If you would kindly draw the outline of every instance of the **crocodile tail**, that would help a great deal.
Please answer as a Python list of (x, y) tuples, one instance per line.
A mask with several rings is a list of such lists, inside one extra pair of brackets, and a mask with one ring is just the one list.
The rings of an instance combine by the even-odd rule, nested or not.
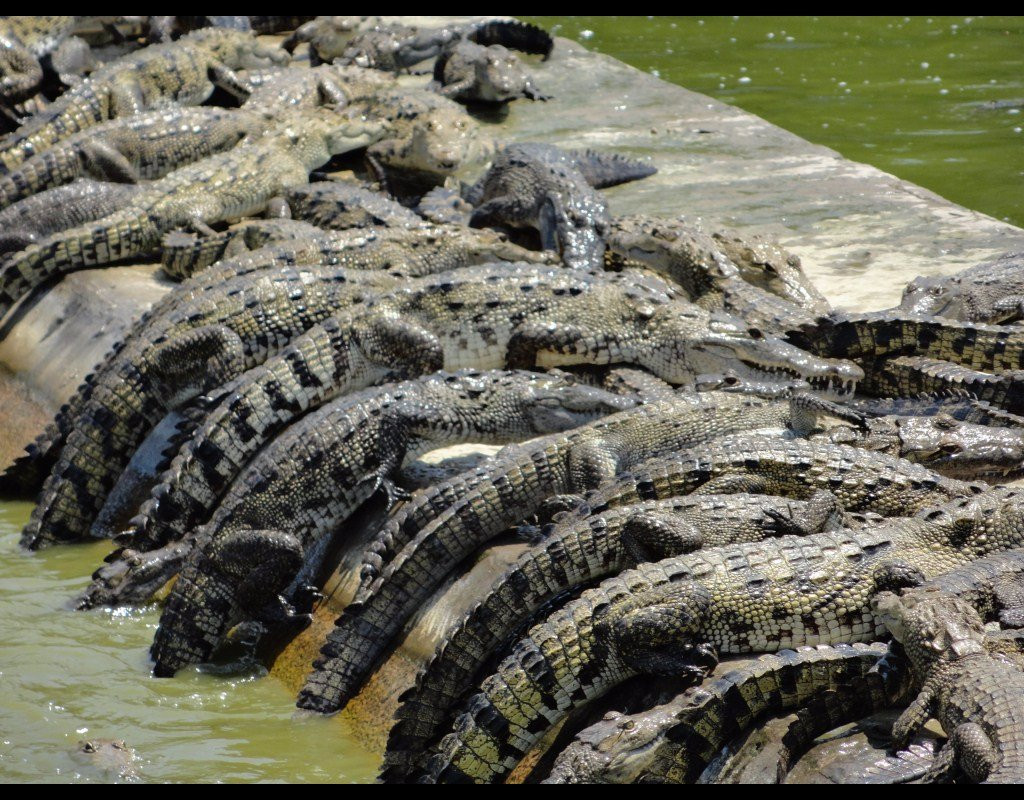
[(65, 184), (81, 176), (84, 172), (75, 147), (60, 147), (50, 149), (26, 161), (15, 169), (0, 177), (0, 209), (4, 209), (18, 201), (50, 188)]
[(495, 45), (502, 45), (508, 48), (531, 54), (542, 55), (546, 61), (554, 48), (554, 41), (548, 32), (537, 26), (516, 20), (496, 20), (483, 23), (468, 37), (473, 41), (484, 46)]
[(658, 170), (652, 164), (613, 153), (603, 153), (588, 149), (569, 151), (576, 162), (575, 166), (593, 188), (600, 189), (642, 179), (656, 174)]
[(15, 304), (38, 286), (71, 272), (140, 255), (155, 249), (159, 242), (159, 230), (143, 211), (126, 210), (109, 215), (97, 223), (85, 225), (55, 234), (8, 257), (0, 267), (0, 318), (6, 315)]
[(172, 280), (181, 282), (189, 278), (197, 272), (213, 264), (222, 259), (227, 248), (233, 237), (233, 232), (227, 231), (210, 236), (201, 237), (181, 230), (169, 232), (163, 236), (161, 246), (161, 267), (164, 274)]

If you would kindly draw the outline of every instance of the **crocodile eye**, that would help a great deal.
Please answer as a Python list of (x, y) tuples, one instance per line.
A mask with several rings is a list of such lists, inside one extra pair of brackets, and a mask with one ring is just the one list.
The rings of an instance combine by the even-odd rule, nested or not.
[(748, 334), (754, 339), (762, 339), (764, 336), (760, 330), (756, 328), (748, 328)]

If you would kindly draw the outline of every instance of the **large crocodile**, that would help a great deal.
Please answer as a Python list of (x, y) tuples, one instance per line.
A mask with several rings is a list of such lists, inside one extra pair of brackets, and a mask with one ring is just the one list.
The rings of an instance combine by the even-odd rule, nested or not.
[(517, 56), (502, 45), (483, 46), (469, 41), (460, 41), (438, 56), (434, 69), (432, 88), (445, 96), (461, 102), (504, 103), (522, 96), (533, 101), (551, 99), (540, 92)]
[[(532, 255), (496, 236), (465, 230), (408, 229), (373, 232), (324, 232), (321, 239), (273, 245), (201, 272), (151, 312), (85, 384), (8, 478), (16, 486), (32, 486), (41, 471), (54, 466), (24, 541), (29, 547), (84, 535), (114, 480), (142, 439), (167, 411), (224, 383), (281, 351), (292, 339), (345, 307), (365, 301), (373, 292), (391, 290), (409, 276), (504, 258), (528, 258)], [(289, 264), (310, 264), (309, 268), (288, 269)]]
[(974, 606), (955, 595), (923, 587), (901, 597), (886, 591), (873, 598), (873, 613), (884, 621), (886, 628), (903, 647), (922, 690), (893, 726), (893, 743), (896, 748), (905, 747), (912, 735), (934, 716), (949, 736), (927, 778), (947, 780), (960, 771), (973, 781), (1020, 784), (1024, 778), (1024, 671), (1017, 664), (1011, 664), (986, 649), (984, 622)]
[(0, 177), (0, 208), (48, 188), (59, 186), (83, 177), (125, 183), (161, 178), (177, 168), (233, 147), (246, 135), (257, 135), (273, 125), (268, 115), (237, 109), (169, 107), (103, 123), (77, 134), (23, 162)]
[(182, 226), (202, 227), (260, 212), (287, 187), (307, 182), (310, 171), (327, 162), (333, 155), (366, 146), (385, 134), (384, 125), (322, 108), (292, 112), (273, 133), (181, 168), (148, 186), (128, 208), (86, 225), (64, 231), (5, 259), (0, 267), (0, 319), (31, 290), (45, 282), (69, 272), (150, 253), (158, 247), (163, 233)]
[(541, 248), (560, 252), (567, 265), (582, 268), (595, 268), (601, 264), (605, 248), (604, 236), (610, 219), (606, 201), (595, 189), (646, 177), (657, 171), (653, 166), (612, 155), (605, 155), (591, 151), (566, 151), (554, 146), (534, 143), (508, 145), (499, 152), (488, 171), (467, 192), (465, 197), (474, 207), (470, 222), (473, 227), (494, 226), (531, 229), (539, 233)]
[(637, 714), (608, 713), (605, 718), (577, 734), (572, 743), (560, 753), (544, 783), (693, 783), (729, 741), (762, 719), (801, 710), (828, 692), (858, 699), (855, 708), (864, 716), (897, 704), (909, 695), (910, 675), (905, 663), (890, 657), (879, 670), (877, 664), (889, 654), (885, 644), (856, 644), (797, 648), (763, 656), (698, 687), (691, 688), (673, 700)]
[(1024, 252), (1009, 252), (995, 259), (945, 277), (916, 277), (904, 290), (899, 309), (906, 313), (940, 316), (976, 323), (1001, 324), (1021, 321), (1024, 316)]
[(847, 531), (766, 540), (759, 543), (704, 550), (636, 568), (609, 579), (556, 612), (525, 636), (481, 687), (427, 766), (425, 779), (493, 781), (509, 770), (548, 728), (572, 708), (603, 694), (629, 677), (642, 673), (677, 674), (700, 669), (715, 661), (714, 652), (763, 652), (808, 644), (868, 641), (883, 633), (883, 619), (870, 608), (871, 597), (880, 590), (899, 588), (947, 571), (989, 553), (1020, 546), (1024, 532), (1024, 504), (1020, 495), (1005, 489), (994, 489), (969, 498), (960, 498), (914, 518), (898, 519), (863, 532)]
[[(710, 394), (683, 396), (608, 418), (560, 437), (553, 437), (509, 454), (483, 474), (477, 472), (458, 477), (429, 491), (388, 525), (380, 542), (368, 550), (358, 601), (348, 607), (338, 621), (300, 697), (300, 706), (323, 711), (334, 711), (353, 696), (385, 647), (420, 603), (462, 559), (507, 528), (542, 509), (548, 499), (587, 491), (650, 458), (698, 445), (719, 455), (712, 440), (726, 434), (759, 429), (775, 433), (792, 423), (789, 404)], [(691, 470), (692, 489), (709, 479), (714, 469), (703, 459), (703, 471)], [(851, 488), (845, 507), (857, 510), (856, 498), (865, 503), (864, 493)], [(777, 451), (765, 446), (765, 457), (779, 453), (778, 461), (796, 461), (781, 445)], [(726, 449), (720, 459), (720, 475), (735, 469)], [(932, 475), (922, 469), (912, 478), (920, 482)], [(753, 447), (736, 449), (750, 461)], [(954, 481), (944, 488), (951, 492), (961, 487)], [(382, 571), (380, 565), (390, 554), (396, 554)], [(874, 461), (873, 468), (884, 469), (883, 461)], [(884, 492), (870, 502), (883, 502)], [(902, 478), (905, 470), (890, 468)]]
[(286, 51), (257, 41), (250, 33), (221, 29), (208, 29), (191, 34), (176, 42), (149, 47), (111, 62), (93, 73), (90, 78), (67, 92), (45, 112), (29, 120), (0, 143), (0, 164), (9, 169), (71, 135), (110, 119), (128, 116), (174, 102), (183, 105), (200, 105), (212, 94), (215, 85), (232, 90), (244, 98), (249, 91), (232, 70), (286, 63), (288, 57)]
[[(470, 441), (502, 443), (563, 430), (632, 404), (631, 400), (577, 383), (565, 375), (548, 376), (525, 372), (483, 372), (468, 371), (411, 381), (346, 398), (304, 418), (266, 448), (237, 479), (208, 524), (196, 537), (196, 555), (189, 560), (169, 599), (152, 649), (158, 675), (168, 675), (184, 664), (207, 659), (233, 620), (251, 617), (291, 585), (315, 575), (323, 554), (354, 510), (382, 487), (393, 495), (392, 477), (405, 458), (442, 445)], [(201, 623), (183, 629), (202, 635), (189, 642), (164, 635), (169, 628), (181, 636), (180, 615), (189, 620), (197, 613)], [(262, 575), (257, 582), (248, 580), (254, 569)], [(210, 498), (197, 496), (192, 501), (206, 505)], [(259, 565), (275, 563), (273, 570)]]

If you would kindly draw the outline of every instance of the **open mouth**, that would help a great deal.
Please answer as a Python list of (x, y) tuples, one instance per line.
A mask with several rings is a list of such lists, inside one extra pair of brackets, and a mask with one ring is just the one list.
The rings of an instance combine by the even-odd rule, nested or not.
[(740, 359), (744, 366), (756, 373), (760, 379), (782, 382), (792, 380), (799, 380), (808, 384), (813, 391), (834, 399), (841, 399), (851, 397), (854, 393), (856, 386), (856, 381), (852, 379), (846, 379), (833, 375), (806, 376), (793, 369), (781, 366), (769, 366)]

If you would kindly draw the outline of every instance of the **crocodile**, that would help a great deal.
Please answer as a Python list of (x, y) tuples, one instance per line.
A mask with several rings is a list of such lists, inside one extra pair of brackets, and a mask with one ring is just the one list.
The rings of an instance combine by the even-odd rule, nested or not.
[(940, 316), (976, 323), (1001, 324), (1024, 321), (1024, 252), (1009, 252), (995, 259), (945, 277), (916, 277), (904, 290), (898, 309), (905, 313)]
[(60, 232), (5, 259), (0, 267), (0, 318), (6, 315), (14, 304), (38, 285), (69, 272), (155, 252), (164, 233), (182, 226), (204, 228), (212, 223), (240, 218), (260, 211), (287, 187), (307, 182), (309, 172), (328, 161), (332, 155), (365, 146), (384, 135), (383, 125), (322, 108), (295, 111), (273, 133), (181, 168), (148, 185), (131, 206), (92, 223)]
[[(273, 245), (201, 272), (149, 314), (84, 385), (7, 479), (16, 485), (32, 485), (34, 476), (53, 463), (51, 474), (23, 540), (29, 548), (84, 535), (118, 474), (147, 433), (168, 411), (257, 366), (281, 350), (294, 338), (342, 309), (367, 300), (374, 291), (387, 291), (403, 284), (408, 276), (531, 254), (494, 235), (458, 229), (438, 231), (427, 228), (373, 232), (324, 232), (323, 239)], [(308, 267), (267, 269), (275, 265), (312, 264)]]
[(985, 628), (980, 614), (969, 602), (948, 593), (923, 590), (910, 592), (901, 598), (892, 592), (882, 592), (873, 599), (873, 611), (904, 649), (921, 690), (893, 725), (893, 747), (901, 750), (930, 718), (935, 717), (949, 737), (926, 778), (945, 780), (960, 772), (975, 782), (1020, 784), (1024, 778), (1024, 670), (989, 652), (985, 646)]
[(242, 72), (245, 84), (253, 89), (242, 107), (276, 110), (288, 106), (301, 106), (331, 105), (341, 108), (356, 100), (361, 99), (377, 91), (396, 88), (396, 81), (386, 74), (343, 65), (323, 65), (311, 68), (296, 67)]
[(750, 286), (773, 294), (797, 306), (807, 314), (816, 315), (827, 313), (831, 307), (803, 271), (798, 257), (761, 235), (743, 235), (729, 231), (715, 231), (709, 234), (681, 219), (667, 219), (645, 215), (628, 215), (613, 218), (608, 227), (607, 237), (609, 266), (628, 264), (641, 264), (671, 278), (684, 288), (692, 301), (707, 307), (724, 307), (741, 288), (734, 283), (737, 277)]
[(912, 585), (987, 554), (1019, 546), (1024, 534), (1024, 502), (1018, 493), (999, 487), (968, 498), (959, 498), (912, 518), (895, 519), (865, 531), (839, 531), (703, 550), (626, 571), (564, 605), (521, 639), (467, 705), (426, 766), (423, 780), (492, 782), (506, 773), (547, 730), (572, 708), (597, 697), (635, 674), (698, 674), (716, 661), (715, 650), (727, 653), (762, 652), (810, 644), (870, 641), (882, 635), (885, 621), (871, 609), (870, 600), (876, 592)]
[[(324, 552), (355, 509), (381, 488), (394, 495), (392, 477), (405, 458), (451, 442), (502, 443), (563, 430), (632, 404), (622, 397), (578, 384), (566, 375), (548, 376), (525, 372), (488, 372), (465, 371), (389, 386), (324, 408), (303, 419), (271, 444), (237, 479), (208, 524), (197, 536), (194, 552), (168, 600), (152, 649), (158, 676), (172, 675), (182, 665), (208, 659), (233, 621), (254, 617), (292, 584), (315, 576)], [(181, 642), (181, 616), (197, 638)], [(273, 571), (259, 565), (272, 562), (280, 566)], [(261, 573), (259, 582), (249, 581), (248, 574)], [(164, 636), (168, 627), (177, 632), (177, 637)], [(199, 496), (194, 501), (208, 506), (208, 499)]]
[(237, 109), (171, 107), (105, 122), (73, 136), (27, 160), (0, 177), (0, 209), (48, 188), (60, 186), (80, 178), (92, 178), (103, 181), (130, 183), (161, 178), (177, 168), (233, 147), (245, 137), (258, 135), (271, 126), (272, 120), (265, 115)]
[(341, 181), (323, 181), (289, 189), (284, 195), (293, 218), (307, 221), (322, 228), (338, 230), (379, 226), (392, 227), (418, 227), (425, 222), (415, 213), (384, 195), (356, 183)]
[(595, 268), (601, 265), (605, 248), (604, 236), (610, 219), (606, 201), (594, 188), (643, 178), (657, 172), (652, 166), (617, 156), (607, 156), (591, 151), (565, 151), (550, 145), (535, 143), (511, 144), (499, 152), (488, 171), (466, 192), (465, 199), (475, 207), (469, 221), (472, 227), (495, 226), (530, 229), (538, 232), (542, 249), (558, 250), (569, 267)]
[(958, 421), (1014, 429), (1024, 428), (1024, 416), (1012, 414), (986, 401), (979, 400), (969, 393), (958, 390), (947, 390), (942, 392), (922, 393), (917, 395), (886, 397), (858, 397), (848, 402), (850, 407), (869, 416), (933, 416), (944, 414)]
[(199, 30), (173, 43), (152, 46), (118, 59), (98, 69), (86, 80), (66, 92), (46, 111), (30, 120), (0, 142), (0, 164), (8, 170), (75, 133), (110, 119), (128, 116), (174, 102), (183, 105), (200, 105), (210, 97), (215, 85), (233, 91), (243, 99), (249, 92), (233, 70), (286, 63), (288, 56), (285, 51), (258, 41), (250, 33), (221, 29)]
[(314, 48), (318, 59), (329, 60), (361, 67), (394, 72), (406, 71), (426, 60), (440, 56), (447, 47), (464, 39), (482, 45), (501, 45), (523, 52), (549, 57), (553, 47), (553, 40), (546, 32), (535, 26), (513, 20), (492, 20), (485, 22), (426, 29), (405, 25), (379, 25), (349, 37), (329, 24), (321, 24), (315, 35)]
[(434, 68), (432, 88), (445, 96), (463, 103), (505, 103), (520, 97), (543, 101), (551, 98), (539, 91), (517, 56), (502, 45), (483, 46), (473, 42), (462, 40), (446, 50), (438, 57)]
[(143, 190), (138, 186), (85, 179), (80, 179), (72, 183), (45, 191), (22, 200), (0, 211), (0, 256), (21, 250), (51, 235), (107, 216), (128, 206)]
[(71, 16), (7, 16), (0, 19), (0, 103), (11, 105), (27, 100), (39, 91), (45, 76), (43, 60), (57, 52), (74, 32), (78, 18)]
[[(482, 473), (477, 470), (427, 491), (388, 525), (378, 541), (367, 550), (358, 598), (337, 621), (300, 696), (300, 706), (325, 712), (336, 710), (353, 696), (381, 653), (416, 608), (462, 559), (517, 522), (541, 510), (548, 499), (589, 490), (650, 458), (698, 445), (715, 453), (715, 437), (758, 428), (775, 433), (792, 422), (789, 404), (710, 393), (678, 397), (605, 419), (559, 437), (549, 437), (532, 446), (517, 449)], [(710, 477), (708, 468), (693, 479), (693, 489)], [(919, 470), (917, 481), (932, 476), (927, 470)], [(728, 472), (728, 449), (720, 457)], [(952, 492), (962, 487), (951, 481), (946, 488)], [(843, 507), (853, 505), (855, 489)], [(749, 444), (740, 451), (750, 456)], [(881, 470), (881, 461), (871, 465)]]
[(834, 496), (820, 491), (810, 502), (755, 494), (691, 495), (618, 508), (565, 525), (553, 525), (541, 541), (511, 564), (445, 639), (435, 655), (418, 676), (415, 687), (404, 694), (389, 736), (384, 765), (390, 780), (407, 776), (427, 747), (439, 737), (463, 693), (473, 686), (488, 658), (518, 632), (523, 631), (537, 610), (587, 583), (621, 571), (639, 562), (654, 560), (708, 546), (754, 541), (800, 530), (807, 533), (838, 529), (845, 524), (867, 524), (870, 518), (837, 512)]
[(885, 644), (864, 643), (799, 648), (765, 655), (687, 691), (668, 702), (636, 714), (611, 713), (579, 733), (557, 757), (544, 783), (694, 783), (730, 740), (746, 731), (760, 720), (805, 709), (826, 694), (841, 694), (856, 700), (856, 707), (864, 716), (898, 704), (910, 695), (911, 681), (906, 664), (898, 659), (888, 658), (882, 670), (877, 665), (890, 654)]

